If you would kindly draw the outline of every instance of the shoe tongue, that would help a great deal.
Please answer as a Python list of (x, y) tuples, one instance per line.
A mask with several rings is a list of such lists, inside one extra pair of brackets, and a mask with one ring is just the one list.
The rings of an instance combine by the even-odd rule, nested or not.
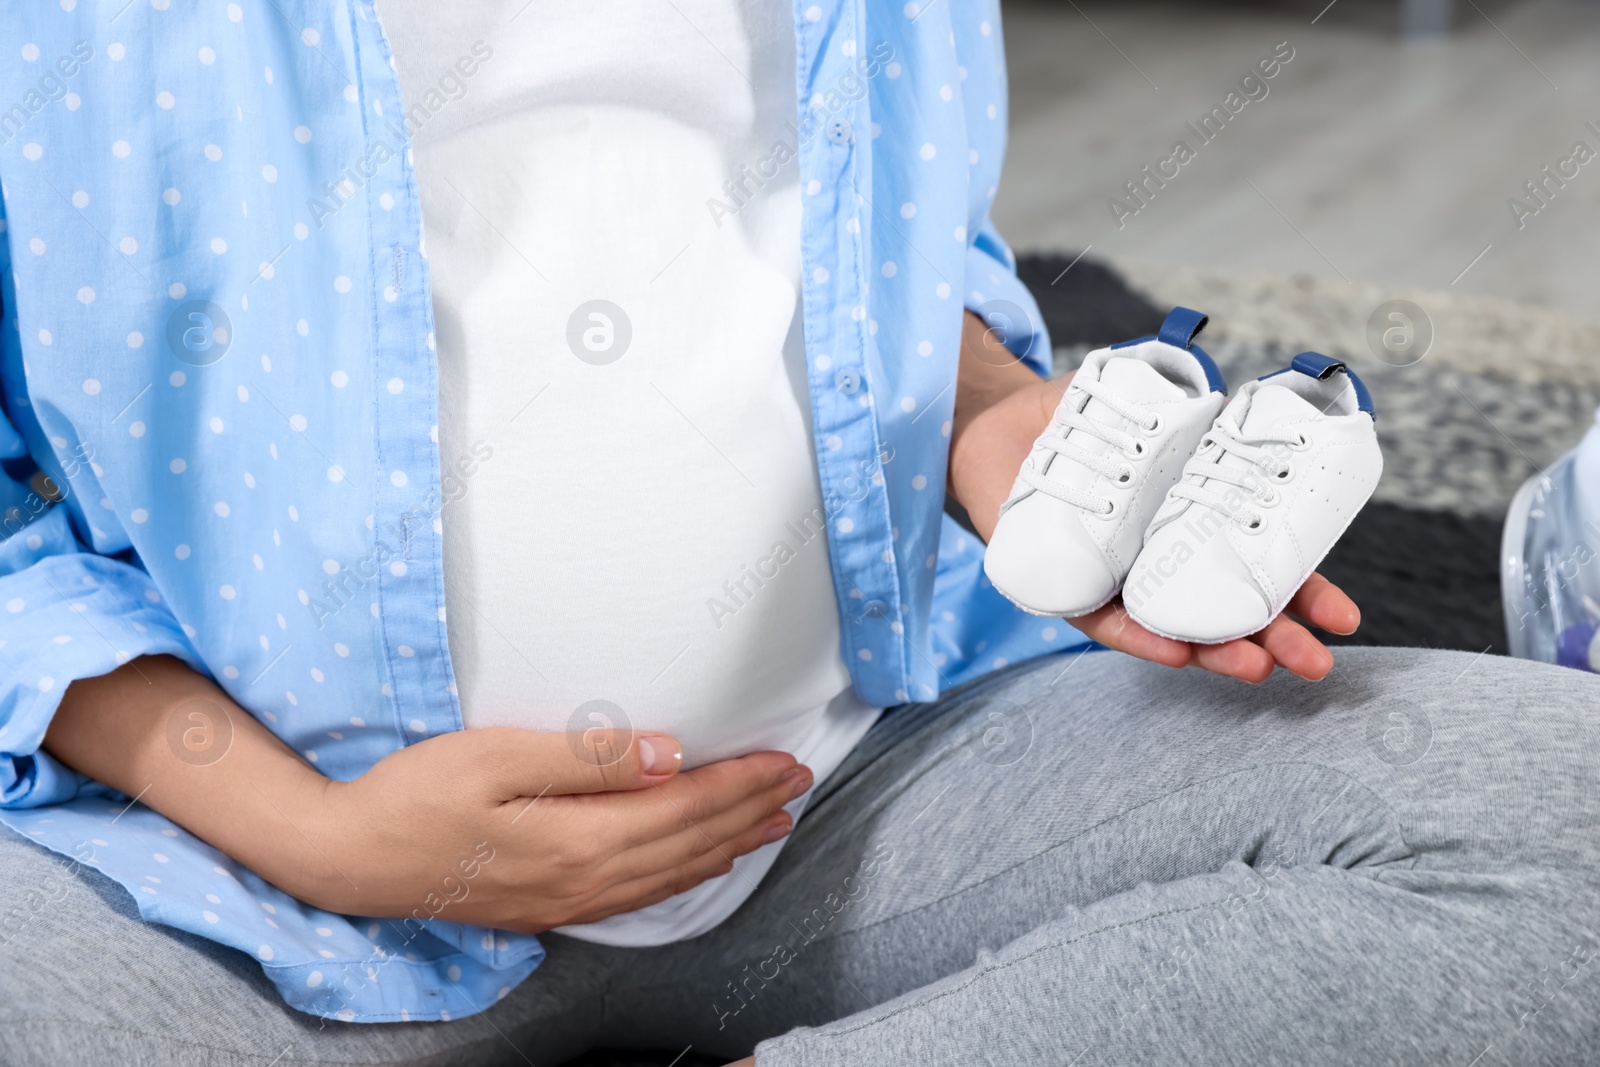
[[(1321, 413), (1317, 408), (1289, 388), (1274, 384), (1263, 384), (1249, 399), (1249, 405), (1240, 426), (1241, 436), (1248, 441), (1257, 438), (1271, 438), (1282, 422), (1297, 423), (1317, 419)], [(1218, 459), (1219, 465), (1237, 469), (1245, 469), (1253, 466), (1252, 462), (1235, 452), (1228, 451)], [(1268, 450), (1281, 449), (1282, 445), (1267, 445)]]
[[(1128, 357), (1114, 357), (1101, 367), (1100, 383), (1110, 388), (1120, 400), (1140, 406), (1184, 399), (1183, 389), (1168, 380), (1145, 361)], [(1093, 421), (1126, 430), (1131, 424), (1098, 398), (1090, 397), (1083, 408), (1083, 414)], [(1092, 452), (1109, 453), (1115, 446), (1080, 432), (1069, 435), (1079, 445)]]
[[(1186, 395), (1182, 389), (1164, 377), (1147, 362), (1132, 357), (1114, 357), (1101, 366), (1099, 382), (1111, 389), (1119, 399), (1140, 406), (1182, 400)], [(1084, 416), (1092, 421), (1125, 431), (1130, 430), (1131, 424), (1102, 401), (1090, 396), (1082, 410)], [(1115, 446), (1088, 433), (1072, 430), (1067, 433), (1067, 439), (1090, 454), (1105, 455), (1115, 450)], [(1093, 478), (1093, 472), (1077, 464), (1069, 465), (1085, 479)], [(1046, 469), (1061, 476), (1053, 457), (1046, 462)]]
[(1252, 397), (1241, 426), (1244, 436), (1248, 438), (1271, 433), (1276, 426), (1283, 422), (1302, 422), (1318, 418), (1321, 414), (1319, 409), (1288, 388), (1276, 385), (1264, 385)]

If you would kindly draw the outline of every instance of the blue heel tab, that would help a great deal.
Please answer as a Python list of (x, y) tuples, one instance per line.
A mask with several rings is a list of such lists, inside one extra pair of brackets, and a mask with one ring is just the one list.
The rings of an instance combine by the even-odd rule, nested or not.
[(1209, 321), (1208, 316), (1201, 312), (1177, 305), (1167, 316), (1155, 337), (1148, 336), (1112, 345), (1113, 349), (1125, 348), (1155, 340), (1188, 351), (1202, 367), (1210, 390), (1224, 395), (1228, 393), (1227, 384), (1216, 364), (1206, 352), (1194, 343), (1194, 339), (1204, 328)]
[(1167, 316), (1161, 326), (1157, 336), (1159, 340), (1174, 347), (1189, 349), (1196, 336), (1202, 331), (1209, 321), (1208, 316), (1198, 311), (1177, 305)]
[(1289, 368), (1263, 377), (1268, 378), (1293, 371), (1321, 380), (1328, 380), (1334, 373), (1343, 372), (1349, 377), (1357, 399), (1359, 409), (1375, 419), (1375, 411), (1370, 392), (1360, 378), (1343, 362), (1319, 353), (1307, 351), (1293, 357)]

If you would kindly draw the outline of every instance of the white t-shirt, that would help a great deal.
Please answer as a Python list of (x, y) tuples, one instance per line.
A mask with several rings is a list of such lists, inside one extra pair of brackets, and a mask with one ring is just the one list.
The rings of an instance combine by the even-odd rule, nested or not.
[[(379, 4), (408, 110), (435, 312), (448, 636), (465, 726), (504, 724), (551, 732), (612, 724), (670, 732), (683, 743), (686, 767), (769, 748), (790, 751), (822, 779), (835, 769), (879, 714), (854, 696), (843, 660), (810, 425), (799, 309), (801, 193), (792, 161), (737, 213), (717, 218), (706, 203), (782, 142), (793, 150), (796, 103), (793, 10), (766, 0), (620, 0), (528, 7), (525, 0), (439, 5), (391, 0)], [(563, 933), (612, 944), (651, 945), (697, 935), (722, 921), (749, 895), (782, 843), (741, 858), (734, 873), (652, 907)]]

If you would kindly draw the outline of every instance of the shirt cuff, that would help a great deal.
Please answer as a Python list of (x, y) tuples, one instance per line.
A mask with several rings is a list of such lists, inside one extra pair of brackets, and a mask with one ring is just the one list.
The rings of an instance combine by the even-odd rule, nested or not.
[(1014, 254), (990, 223), (986, 224), (967, 247), (966, 264), (965, 307), (983, 320), (1012, 353), (1042, 377), (1049, 377), (1052, 372), (1052, 349), (1044, 319), (1032, 294), (1016, 275)]
[(535, 935), (463, 924), (445, 920), (434, 919), (429, 922), (429, 932), (443, 941), (453, 946), (470, 958), (496, 971), (509, 969), (531, 961), (536, 964), (543, 960), (545, 953), (541, 943)]
[(170, 654), (203, 671), (197, 654), (145, 571), (133, 565), (82, 551), (67, 527), (66, 511), (54, 508), (0, 545), (0, 808), (40, 807), (70, 800), (95, 783), (40, 750), (44, 735), (68, 685), (75, 680), (103, 675), (141, 655)]

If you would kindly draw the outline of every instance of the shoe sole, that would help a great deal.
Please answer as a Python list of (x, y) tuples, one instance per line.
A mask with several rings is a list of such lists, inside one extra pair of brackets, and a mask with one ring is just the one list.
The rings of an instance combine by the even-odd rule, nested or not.
[(1083, 617), (1101, 609), (1112, 602), (1120, 594), (1122, 587), (1121, 582), (1108, 597), (1092, 607), (1069, 613), (1036, 609), (1020, 601), (1007, 592), (990, 578), (990, 582), (1003, 597), (1020, 610), (1032, 616), (1044, 618), (1074, 619)]

